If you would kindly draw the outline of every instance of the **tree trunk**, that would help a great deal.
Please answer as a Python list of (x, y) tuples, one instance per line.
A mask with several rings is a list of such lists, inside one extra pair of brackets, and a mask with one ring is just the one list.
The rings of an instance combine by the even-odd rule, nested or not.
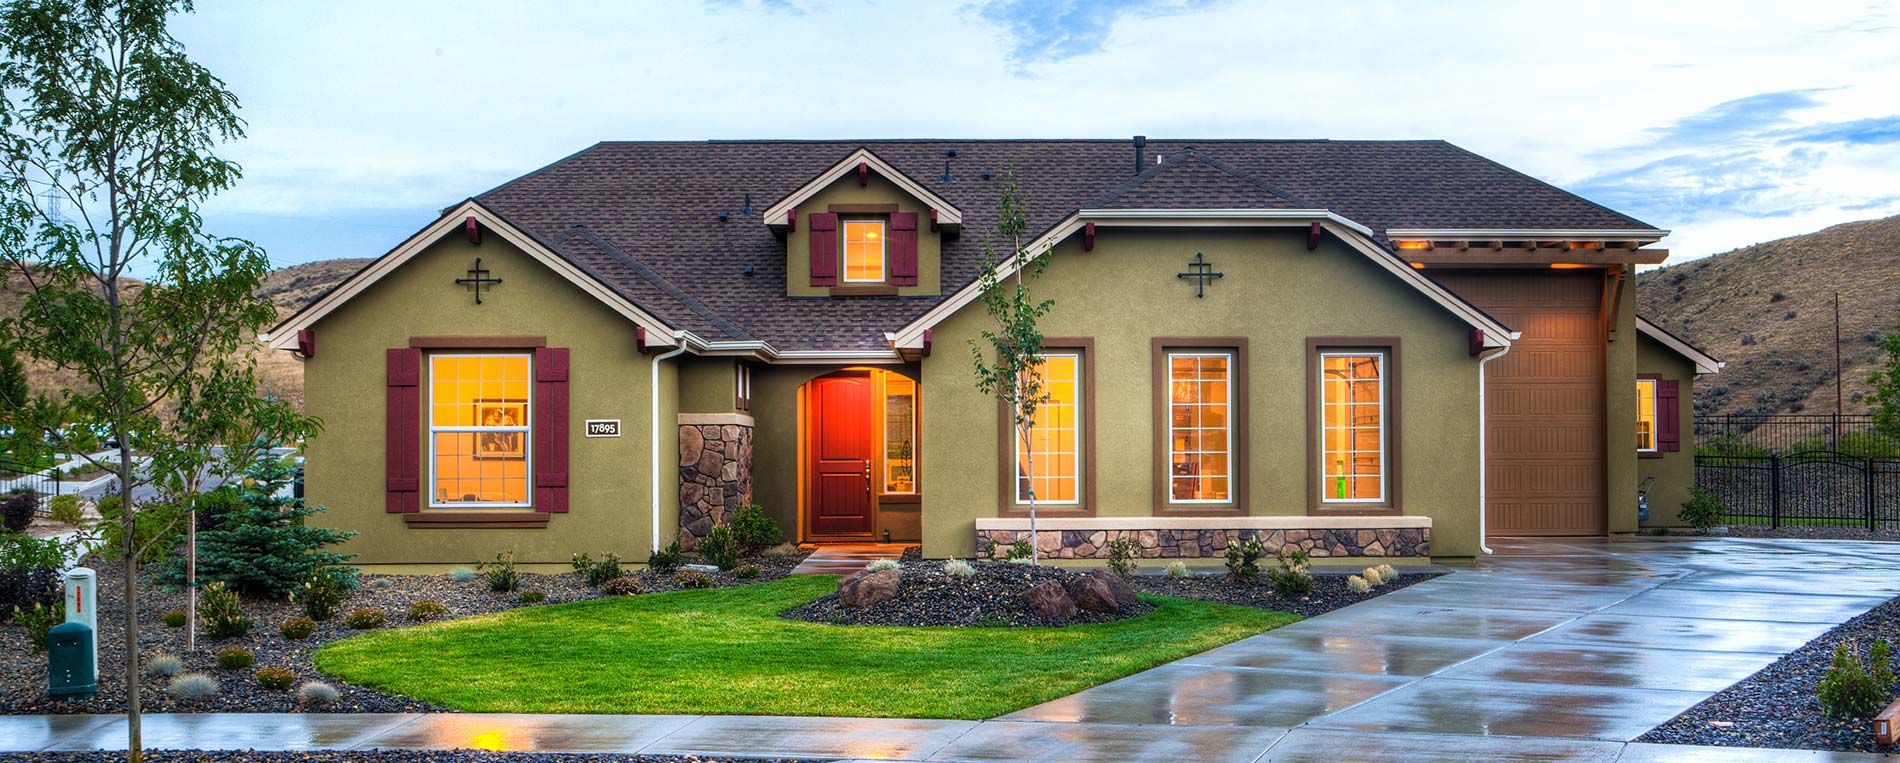
[(124, 676), (126, 687), (126, 705), (128, 736), (127, 754), (129, 763), (140, 763), (142, 758), (141, 739), (140, 676), (138, 641), (138, 614), (136, 592), (138, 552), (134, 506), (132, 500), (135, 466), (127, 438), (122, 431), (119, 435), (119, 487), (121, 502), (122, 549), (124, 556)]

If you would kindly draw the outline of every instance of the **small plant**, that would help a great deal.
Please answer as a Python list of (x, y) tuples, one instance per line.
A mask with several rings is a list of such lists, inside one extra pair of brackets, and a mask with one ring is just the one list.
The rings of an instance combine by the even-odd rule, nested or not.
[(1269, 578), (1275, 590), (1279, 595), (1291, 598), (1303, 597), (1309, 594), (1313, 587), (1313, 578), (1310, 572), (1310, 558), (1306, 551), (1283, 546), (1273, 554), (1277, 566), (1269, 571)]
[(450, 580), (454, 582), (463, 583), (470, 582), (476, 579), (477, 573), (472, 569), (465, 567), (457, 567), (449, 573)]
[(1011, 547), (1007, 553), (1007, 557), (1009, 561), (1015, 562), (1019, 561), (1026, 562), (1031, 560), (1033, 556), (1033, 548), (1030, 541), (1025, 538), (1016, 541)]
[(745, 564), (735, 569), (734, 574), (736, 578), (744, 580), (754, 580), (760, 577), (761, 573), (761, 569), (756, 565), (752, 564)]
[(1385, 580), (1379, 570), (1375, 567), (1369, 567), (1364, 569), (1359, 577), (1370, 587), (1377, 587), (1383, 585)]
[(250, 648), (238, 646), (224, 649), (216, 653), (216, 660), (220, 667), (227, 669), (239, 669), (251, 666), (255, 660), (255, 654)]
[(168, 627), (175, 628), (183, 627), (189, 621), (189, 615), (184, 609), (166, 611), (160, 618), (162, 623)]
[(448, 611), (445, 605), (437, 601), (429, 599), (421, 599), (413, 602), (408, 606), (407, 619), (413, 622), (426, 622), (445, 615)]
[(892, 559), (877, 559), (872, 562), (865, 568), (868, 573), (875, 573), (899, 569), (903, 566), (898, 560)]
[(519, 592), (516, 599), (523, 604), (536, 604), (544, 602), (547, 598), (545, 593), (539, 590), (533, 589), (526, 589)]
[(761, 506), (754, 504), (748, 504), (738, 508), (732, 521), (732, 528), (734, 537), (744, 554), (751, 555), (776, 546), (781, 541), (782, 533), (778, 523), (765, 512)]
[(622, 577), (603, 584), (598, 590), (605, 594), (618, 596), (623, 595), (636, 595), (644, 593), (644, 588), (638, 579), (633, 577)]
[(299, 640), (307, 638), (313, 634), (316, 628), (316, 623), (312, 618), (305, 616), (294, 616), (283, 621), (280, 625), (279, 632), (282, 637), (289, 640)]
[(672, 580), (675, 586), (682, 589), (701, 589), (710, 588), (713, 582), (710, 575), (700, 570), (692, 569), (683, 569), (674, 574)]
[(770, 557), (787, 557), (797, 555), (800, 551), (796, 544), (788, 542), (784, 542), (767, 548), (760, 552), (759, 556)]
[(1826, 715), (1839, 718), (1864, 718), (1879, 710), (1887, 701), (1894, 678), (1891, 666), (1890, 646), (1885, 641), (1874, 643), (1869, 655), (1871, 667), (1862, 661), (1851, 644), (1844, 643), (1837, 645), (1832, 662), (1826, 674), (1817, 687), (1817, 699)]
[[(1372, 586), (1371, 582), (1368, 578), (1357, 575), (1353, 575), (1348, 578), (1347, 583), (1347, 587), (1350, 592), (1357, 594), (1363, 594), (1369, 592)], [(1367, 572), (1373, 572), (1369, 567)]]
[(1692, 498), (1683, 504), (1678, 515), (1681, 521), (1700, 531), (1705, 531), (1719, 524), (1723, 515), (1727, 513), (1727, 508), (1719, 496), (1713, 492), (1698, 486), (1691, 486)]
[(622, 561), (616, 553), (607, 553), (599, 560), (593, 560), (585, 552), (573, 555), (572, 565), (575, 571), (581, 575), (584, 583), (591, 588), (596, 588), (610, 580), (623, 576), (621, 567)]
[(1231, 577), (1237, 580), (1251, 580), (1259, 574), (1259, 558), (1265, 554), (1264, 546), (1256, 535), (1241, 541), (1229, 542), (1224, 555), (1226, 567)]
[(371, 608), (359, 608), (349, 613), (344, 619), (345, 624), (350, 628), (356, 630), (368, 630), (382, 627), (386, 621), (387, 616), (381, 609)]
[(164, 677), (178, 675), (183, 669), (183, 662), (178, 656), (167, 653), (158, 653), (146, 658), (146, 672), (150, 675)]
[(961, 559), (952, 559), (945, 562), (943, 566), (943, 572), (950, 577), (964, 579), (973, 578), (976, 574), (976, 568), (970, 563)]
[(63, 494), (52, 497), (48, 502), (49, 516), (53, 521), (71, 526), (78, 526), (83, 520), (83, 514), (78, 496), (73, 494)]
[(1179, 560), (1169, 562), (1165, 567), (1164, 571), (1167, 576), (1173, 578), (1187, 578), (1191, 574), (1186, 563)]
[(344, 572), (330, 568), (318, 568), (300, 588), (291, 594), (291, 601), (301, 606), (307, 616), (316, 621), (324, 621), (335, 617), (341, 604), (343, 592), (349, 585), (351, 578)]
[(993, 560), (997, 558), (997, 544), (992, 540), (984, 540), (978, 550), (977, 555), (978, 558), (989, 559)]
[(33, 653), (44, 653), (47, 649), (50, 628), (64, 621), (65, 617), (64, 603), (62, 599), (50, 605), (35, 603), (31, 610), (23, 610), (17, 607), (13, 611), (13, 620), (27, 629), (30, 647)]
[(287, 689), (295, 682), (297, 675), (294, 671), (281, 667), (265, 667), (257, 670), (254, 675), (260, 687), (269, 690), (279, 691)]
[(340, 693), (333, 685), (319, 681), (308, 681), (298, 687), (297, 696), (300, 704), (310, 706), (321, 706), (333, 703), (339, 698)]
[(683, 561), (682, 540), (677, 532), (675, 538), (664, 548), (651, 553), (648, 563), (649, 569), (658, 574), (670, 574), (679, 568)]
[(203, 587), (200, 594), (199, 617), (207, 636), (216, 639), (239, 637), (249, 633), (253, 625), (252, 620), (245, 616), (240, 605), (238, 594), (220, 582), (214, 582)]
[(217, 694), (221, 688), (219, 682), (210, 675), (195, 672), (179, 674), (172, 679), (167, 688), (167, 693), (179, 700), (188, 701), (202, 699)]
[(478, 568), (486, 579), (490, 592), (503, 593), (516, 591), (520, 585), (520, 576), (515, 566), (514, 557), (515, 552), (511, 549), (497, 554), (494, 562), (478, 564)]
[(1384, 584), (1388, 584), (1394, 582), (1398, 577), (1397, 571), (1389, 564), (1380, 564), (1375, 568)]
[(721, 570), (729, 570), (736, 566), (740, 551), (738, 543), (731, 528), (723, 523), (710, 528), (704, 538), (700, 540), (697, 549), (699, 555)]
[(1137, 566), (1136, 557), (1139, 551), (1139, 543), (1133, 538), (1124, 536), (1107, 542), (1106, 547), (1109, 553), (1107, 566), (1123, 579), (1133, 578)]
[(39, 494), (28, 490), (0, 498), (0, 523), (6, 531), (14, 533), (24, 533), (30, 524), (39, 505)]

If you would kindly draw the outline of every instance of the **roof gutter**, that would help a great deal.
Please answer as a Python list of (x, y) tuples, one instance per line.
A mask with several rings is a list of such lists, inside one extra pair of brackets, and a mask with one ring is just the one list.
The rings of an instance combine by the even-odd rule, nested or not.
[(1509, 353), (1511, 346), (1506, 344), (1497, 352), (1481, 357), (1479, 361), (1477, 394), (1479, 431), (1478, 436), (1478, 460), (1479, 464), (1478, 497), (1478, 513), (1479, 547), (1483, 554), (1490, 555), (1494, 553), (1487, 543), (1488, 538), (1487, 511), (1488, 500), (1487, 495), (1488, 468), (1487, 461), (1487, 443), (1486, 439), (1488, 427), (1485, 392), (1486, 366), (1491, 362)]
[(678, 356), (688, 351), (687, 332), (677, 330), (674, 334), (677, 345), (674, 349), (653, 358), (650, 367), (650, 383), (649, 387), (651, 436), (650, 448), (651, 468), (650, 474), (652, 551), (657, 552), (661, 549), (660, 524), (661, 498), (660, 433), (661, 429), (658, 381), (661, 362)]

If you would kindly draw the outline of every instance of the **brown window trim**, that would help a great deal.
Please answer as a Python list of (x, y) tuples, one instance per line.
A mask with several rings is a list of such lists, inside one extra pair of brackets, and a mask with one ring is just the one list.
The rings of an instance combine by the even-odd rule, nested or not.
[[(1153, 480), (1154, 512), (1155, 516), (1234, 516), (1247, 514), (1249, 445), (1248, 426), (1248, 340), (1244, 337), (1153, 337), (1151, 344), (1153, 415)], [(1229, 454), (1229, 502), (1221, 504), (1176, 504), (1171, 501), (1171, 445), (1169, 438), (1172, 399), (1167, 356), (1170, 351), (1202, 351), (1225, 352), (1231, 355), (1228, 423), (1232, 448)]]
[(421, 512), (403, 514), (407, 527), (414, 529), (540, 529), (548, 526), (549, 513), (527, 510), (479, 511), (425, 510)]
[[(1083, 359), (1080, 380), (1083, 397), (1081, 414), (1082, 434), (1078, 442), (1081, 461), (1081, 477), (1080, 504), (1055, 506), (1038, 503), (1038, 516), (1068, 516), (1091, 517), (1096, 515), (1096, 495), (1095, 400), (1096, 394), (1094, 341), (1092, 337), (1044, 337), (1043, 350), (1078, 351)], [(1028, 517), (1027, 505), (1016, 502), (1016, 480), (1014, 458), (1015, 434), (1007, 408), (999, 401), (997, 409), (998, 413), (999, 517)]]
[(846, 285), (829, 286), (829, 297), (856, 297), (895, 296), (899, 294), (899, 287), (893, 285), (865, 282)]
[[(489, 509), (433, 508), (429, 506), (432, 492), (421, 494), (422, 511), (403, 514), (406, 525), (412, 529), (538, 529), (547, 526), (551, 514), (528, 508)], [(412, 336), (409, 343), (412, 348), (449, 351), (476, 350), (519, 350), (546, 347), (546, 336)], [(426, 466), (430, 445), (431, 429), (427, 405), (423, 405), (420, 413), (418, 453), (425, 458), (421, 476), (426, 479), (431, 473)], [(426, 390), (433, 384), (431, 358), (436, 352), (424, 352), (419, 373)], [(530, 368), (534, 368), (534, 357), (529, 355)], [(532, 504), (533, 488), (530, 484), (529, 495)], [(533, 431), (529, 432), (531, 443)]]
[[(1307, 442), (1306, 475), (1308, 516), (1373, 516), (1402, 514), (1401, 502), (1402, 400), (1400, 338), (1395, 336), (1318, 336), (1306, 338), (1306, 380)], [(1328, 505), (1321, 500), (1320, 451), (1322, 446), (1320, 409), (1322, 392), (1318, 380), (1320, 350), (1379, 350), (1387, 356), (1387, 367), (1384, 374), (1386, 401), (1386, 425), (1385, 502), (1378, 504), (1354, 504), (1349, 507)]]
[[(1637, 449), (1636, 454), (1639, 459), (1662, 459), (1666, 453), (1660, 449), (1649, 451)], [(1659, 374), (1639, 374), (1634, 377), (1638, 380), (1649, 380), (1660, 381), (1665, 379)], [(1662, 414), (1662, 410), (1656, 410), (1657, 427), (1659, 431)], [(1659, 438), (1660, 432), (1653, 432), (1651, 436)]]
[(546, 336), (412, 336), (409, 340), (409, 347), (423, 349), (509, 349), (542, 348), (547, 346)]

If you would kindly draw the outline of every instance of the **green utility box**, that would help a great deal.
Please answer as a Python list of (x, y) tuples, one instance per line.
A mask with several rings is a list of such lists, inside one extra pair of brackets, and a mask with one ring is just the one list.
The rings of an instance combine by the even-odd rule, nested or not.
[(49, 696), (58, 699), (84, 700), (92, 697), (97, 690), (93, 632), (91, 628), (80, 622), (66, 622), (49, 628), (47, 641), (49, 664)]

